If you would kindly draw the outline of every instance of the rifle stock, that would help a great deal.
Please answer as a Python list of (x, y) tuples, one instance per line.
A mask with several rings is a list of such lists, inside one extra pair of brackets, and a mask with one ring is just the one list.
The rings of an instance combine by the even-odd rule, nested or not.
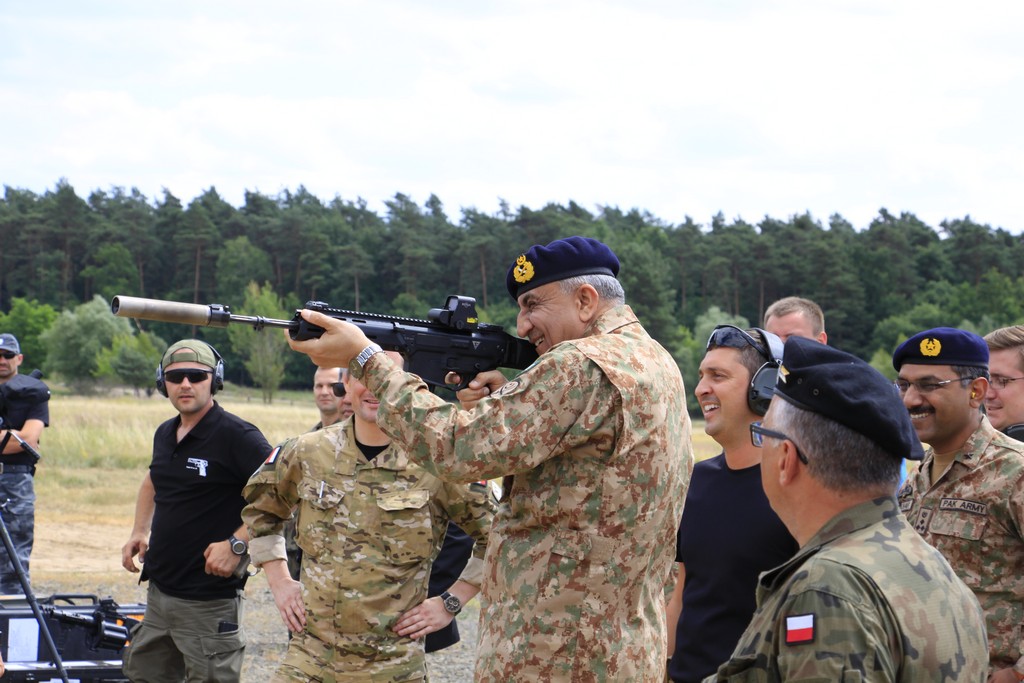
[[(454, 388), (462, 389), (477, 373), (502, 367), (523, 370), (538, 358), (535, 349), (527, 340), (510, 335), (499, 326), (479, 322), (473, 297), (453, 295), (448, 297), (443, 308), (431, 309), (426, 320), (338, 309), (319, 301), (307, 301), (305, 308), (354, 324), (371, 340), (387, 350), (400, 352), (406, 358), (408, 371), (418, 375), (432, 387), (448, 387), (443, 380), (450, 371), (459, 374), (461, 382)], [(201, 305), (117, 295), (112, 299), (111, 310), (116, 316), (199, 326), (224, 327), (230, 324), (247, 324), (258, 330), (275, 327), (288, 329), (292, 339), (299, 341), (320, 337), (325, 330), (302, 319), (299, 311), (289, 320), (231, 314), (229, 307), (221, 304)]]

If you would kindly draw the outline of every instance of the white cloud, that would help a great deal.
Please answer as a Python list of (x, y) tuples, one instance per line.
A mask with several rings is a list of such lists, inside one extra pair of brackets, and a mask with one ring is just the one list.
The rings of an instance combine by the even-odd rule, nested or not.
[(1024, 6), (1004, 1), (968, 6), (950, 2), (687, 2), (571, 0), (492, 3), (368, 1), (179, 3), (157, 8), (126, 2), (93, 6), (47, 1), (0, 11), (0, 124), (11, 133), (0, 161), (0, 183), (42, 191), (67, 176), (81, 194), (112, 185), (136, 186), (152, 197), (164, 186), (186, 201), (212, 184), (231, 202), (240, 204), (245, 188), (271, 193), (302, 184), (322, 198), (363, 196), (376, 208), (398, 191), (421, 201), (436, 193), (455, 218), (461, 205), (495, 211), (499, 198), (536, 208), (549, 201), (645, 208), (666, 221), (707, 220), (718, 211), (752, 221), (810, 211), (822, 220), (835, 211), (862, 228), (881, 207), (914, 212), (928, 223), (965, 215), (1019, 232), (1024, 230), (1024, 209), (1014, 194), (1024, 175), (1018, 117), (1024, 94), (1024, 52), (1014, 31), (1024, 17)]

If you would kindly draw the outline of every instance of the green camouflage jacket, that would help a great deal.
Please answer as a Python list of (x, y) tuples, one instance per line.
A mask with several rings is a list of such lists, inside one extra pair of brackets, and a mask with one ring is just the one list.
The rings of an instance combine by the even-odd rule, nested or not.
[(935, 454), (929, 449), (917, 473), (907, 479), (899, 494), (900, 506), (913, 527), (945, 556), (960, 577), (976, 595), (985, 614), (989, 643), (990, 663), (994, 669), (1013, 667), (1024, 675), (1024, 647), (1022, 629), (1024, 625), (1024, 445), (998, 432), (984, 416), (981, 423), (934, 486), (929, 483)]
[[(282, 531), (297, 504), (297, 541), (303, 552), (302, 579), (307, 622), (305, 632), (291, 643), (317, 653), (311, 658), (329, 660), (338, 672), (392, 673), (406, 668), (422, 670), (424, 658), (422, 642), (395, 635), (391, 630), (399, 615), (426, 599), (430, 566), (441, 547), (449, 518), (477, 541), (472, 556), (461, 578), (479, 587), (494, 503), (486, 484), (457, 485), (444, 483), (410, 461), (404, 450), (393, 443), (368, 463), (354, 441), (352, 418), (326, 428), (291, 439), (275, 449), (260, 470), (254, 474), (242, 492), (248, 503), (241, 515), (251, 533), (250, 553), (255, 564), (286, 557)], [(288, 663), (295, 664), (289, 651)]]
[(416, 376), (402, 372), (380, 353), (367, 362), (363, 381), (381, 401), (379, 424), (410, 451), (410, 457), (454, 482), (516, 475), (508, 499), (498, 506), (486, 561), (476, 675), (476, 681), (664, 681), (666, 632), (663, 594), (674, 559), (675, 537), (692, 466), (690, 427), (681, 375), (672, 357), (649, 336), (626, 305), (604, 312), (581, 339), (559, 343), (513, 380), (468, 412), (434, 397)]
[(987, 659), (983, 616), (977, 601), (940, 554), (913, 531), (890, 498), (879, 498), (848, 509), (829, 521), (790, 561), (761, 575), (757, 591), (758, 608), (729, 660), (708, 681), (819, 682), (861, 681), (914, 683), (961, 682), (982, 683), (986, 680)]

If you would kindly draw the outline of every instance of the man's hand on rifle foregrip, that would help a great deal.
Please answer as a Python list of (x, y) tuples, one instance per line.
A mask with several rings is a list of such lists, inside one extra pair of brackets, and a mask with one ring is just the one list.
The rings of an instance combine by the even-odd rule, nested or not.
[(350, 361), (354, 358), (371, 343), (368, 337), (355, 325), (308, 309), (301, 309), (301, 316), (308, 322), (323, 328), (325, 332), (318, 338), (299, 342), (292, 340), (286, 330), (285, 335), (292, 349), (308, 355), (315, 364), (321, 367), (338, 367), (347, 368)]

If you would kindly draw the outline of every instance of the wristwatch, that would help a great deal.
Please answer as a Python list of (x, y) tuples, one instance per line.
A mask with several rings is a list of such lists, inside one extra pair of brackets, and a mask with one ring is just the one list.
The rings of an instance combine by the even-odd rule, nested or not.
[(460, 613), (462, 608), (462, 602), (457, 596), (453, 595), (447, 591), (445, 591), (439, 595), (442, 600), (445, 610), (451, 614), (456, 615)]
[(233, 553), (240, 556), (245, 554), (248, 550), (248, 546), (247, 542), (232, 535), (228, 540)]
[(383, 351), (382, 347), (376, 343), (371, 343), (358, 354), (355, 359), (361, 369), (363, 368), (372, 355)]

